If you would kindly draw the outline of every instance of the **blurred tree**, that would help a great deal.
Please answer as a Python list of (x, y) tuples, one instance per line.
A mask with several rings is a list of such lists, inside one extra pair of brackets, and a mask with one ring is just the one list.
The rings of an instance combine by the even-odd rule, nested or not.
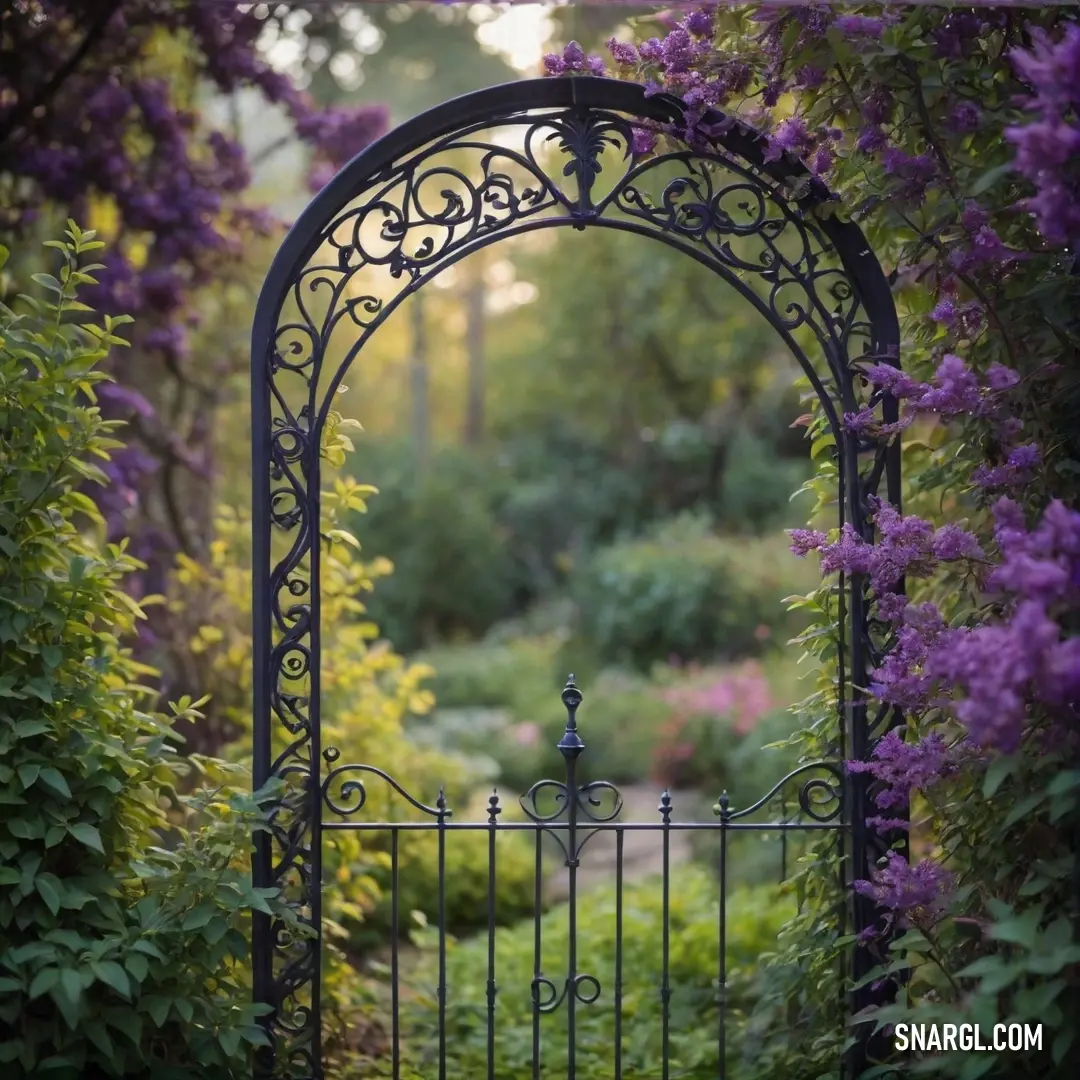
[(410, 3), (381, 3), (312, 5), (292, 31), (304, 43), (298, 52), (313, 95), (324, 103), (361, 100), (385, 102), (396, 124), (452, 98), (488, 86), (509, 82), (521, 76), (499, 53), (481, 45), (476, 36), (477, 25), (496, 15), (491, 5)]
[(257, 5), (201, 0), (173, 4), (150, 0), (21, 0), (0, 6), (0, 236), (11, 239), (68, 216), (97, 225), (110, 244), (105, 267), (86, 299), (107, 314), (131, 313), (139, 318), (132, 350), (115, 363), (118, 382), (100, 396), (105, 415), (129, 421), (129, 445), (107, 465), (111, 485), (100, 499), (111, 539), (132, 535), (132, 553), (151, 565), (130, 587), (138, 595), (161, 592), (176, 550), (204, 556), (212, 528), (201, 493), (213, 475), (215, 413), (234, 353), (213, 346), (193, 353), (189, 336), (200, 315), (196, 296), (212, 281), (221, 289), (257, 239), (273, 231), (270, 215), (243, 200), (251, 178), (243, 147), (234, 138), (203, 123), (196, 104), (207, 88), (224, 95), (247, 87), (288, 117), (292, 135), (311, 148), (316, 170), (334, 169), (385, 128), (386, 110), (373, 106), (321, 108), (263, 56), (259, 42), (297, 15), (298, 3)]

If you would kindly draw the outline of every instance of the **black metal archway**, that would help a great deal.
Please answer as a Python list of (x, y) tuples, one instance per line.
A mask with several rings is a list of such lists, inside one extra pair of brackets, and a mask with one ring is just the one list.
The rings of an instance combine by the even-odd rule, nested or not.
[[(396, 783), (375, 765), (337, 765), (338, 750), (323, 744), (320, 727), (320, 445), (342, 377), (365, 344), (402, 301), (450, 265), (501, 238), (556, 226), (614, 228), (661, 240), (708, 267), (764, 316), (798, 361), (815, 391), (834, 439), (839, 522), (871, 538), (870, 503), (876, 494), (899, 506), (900, 450), (846, 431), (842, 416), (868, 405), (884, 423), (896, 420), (896, 402), (868, 388), (859, 367), (871, 362), (899, 363), (899, 327), (887, 280), (858, 227), (829, 213), (830, 194), (798, 161), (766, 161), (764, 138), (715, 112), (704, 120), (717, 134), (705, 144), (678, 144), (684, 108), (676, 99), (610, 78), (527, 80), (466, 95), (407, 122), (360, 154), (318, 194), (286, 237), (256, 307), (252, 343), (254, 700), (254, 781), (257, 789), (276, 776), (287, 790), (270, 808), (271, 830), (256, 837), (255, 884), (280, 886), (312, 937), (293, 937), (265, 916), (255, 915), (253, 948), (255, 996), (275, 1009), (265, 1023), (275, 1046), (259, 1063), (265, 1075), (323, 1077), (320, 1035), (322, 840), (324, 828), (395, 828), (350, 820), (365, 803), (364, 775)], [(857, 576), (840, 584), (838, 711), (841, 735), (829, 760), (802, 768), (798, 801), (812, 823), (836, 828), (845, 852), (846, 880), (867, 876), (885, 845), (865, 824), (871, 789), (863, 777), (843, 775), (844, 758), (864, 759), (895, 717), (886, 709), (869, 710), (861, 689), (880, 652), (868, 584)], [(567, 685), (566, 781), (541, 781), (525, 796), (526, 828), (559, 834), (573, 876), (580, 846), (574, 831), (615, 827), (619, 794), (605, 784), (613, 805), (597, 813), (599, 791), (577, 786), (573, 763), (582, 746), (574, 715), (580, 694)], [(532, 990), (535, 1009), (593, 1002), (601, 987), (571, 960), (562, 992), (539, 973)], [(676, 136), (675, 147), (647, 157), (633, 152), (639, 126), (662, 125)], [(439, 831), (440, 852), (449, 828), (446, 803), (427, 806), (398, 789)], [(845, 924), (856, 932), (874, 922), (868, 900), (852, 897)], [(878, 962), (870, 946), (853, 945), (849, 973), (859, 979)], [(769, 800), (745, 809), (718, 807), (720, 837)], [(535, 800), (544, 788), (556, 791), (557, 811), (543, 812)], [(472, 827), (502, 832), (495, 803), (487, 821)], [(814, 790), (833, 801), (825, 814), (811, 806)], [(853, 1011), (869, 1002), (866, 988), (852, 995)], [(858, 1045), (844, 1071), (857, 1071), (863, 1054)], [(394, 1077), (399, 1068), (395, 1013)], [(660, 830), (674, 827), (661, 808)], [(494, 1023), (494, 978), (489, 1022)]]

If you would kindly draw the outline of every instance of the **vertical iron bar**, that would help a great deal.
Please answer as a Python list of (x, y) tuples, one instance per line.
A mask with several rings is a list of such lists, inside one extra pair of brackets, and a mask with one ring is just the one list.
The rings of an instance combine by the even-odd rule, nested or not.
[(566, 864), (568, 871), (568, 969), (566, 986), (568, 1062), (566, 1080), (576, 1080), (576, 1011), (578, 984), (577, 959), (577, 870), (579, 859), (577, 828), (580, 793), (576, 776), (576, 760), (586, 747), (577, 732), (576, 711), (582, 700), (582, 695), (575, 682), (573, 674), (570, 674), (561, 696), (568, 713), (565, 731), (557, 746), (566, 763), (567, 835)]
[(542, 975), (542, 928), (541, 924), (542, 902), (542, 828), (538, 825), (535, 831), (534, 919), (534, 959), (533, 984), (533, 1035), (532, 1068), (533, 1080), (540, 1080), (540, 979)]
[(392, 1080), (400, 1080), (400, 1022), (399, 999), (399, 832), (396, 828), (391, 831), (391, 997), (392, 1023)]
[[(272, 743), (270, 693), (272, 635), (270, 608), (270, 474), (271, 462), (270, 343), (273, 330), (270, 324), (261, 327), (257, 320), (253, 329), (251, 385), (252, 463), (252, 615), (253, 687), (253, 789), (256, 793), (269, 781), (272, 762)], [(253, 998), (256, 1003), (278, 1006), (273, 986), (273, 941), (270, 915), (255, 911), (252, 915), (252, 946)], [(253, 884), (257, 889), (270, 887), (273, 880), (273, 840), (266, 830), (255, 833), (252, 863)], [(270, 1046), (257, 1049), (254, 1060), (254, 1076), (259, 1080), (272, 1074), (275, 1062), (273, 1027), (276, 1016), (272, 1014), (258, 1020), (270, 1038)]]
[(568, 1055), (567, 1080), (576, 1080), (576, 1033), (577, 921), (577, 839), (576, 834), (577, 810), (576, 762), (571, 756), (567, 761), (568, 819), (568, 846), (569, 856), (567, 860), (568, 874), (568, 966), (566, 995)]
[(729, 800), (728, 794), (725, 790), (721, 795), (718, 806), (718, 812), (720, 817), (719, 890), (718, 963), (719, 972), (717, 986), (718, 1022), (718, 1080), (726, 1080), (727, 1073), (726, 1064), (726, 904), (727, 878), (727, 827), (730, 819)]
[(310, 473), (308, 478), (310, 543), (310, 621), (309, 644), (310, 681), (309, 726), (310, 731), (309, 752), (310, 875), (307, 883), (312, 925), (316, 934), (311, 946), (312, 951), (310, 1032), (313, 1080), (323, 1080), (321, 1005), (323, 933), (322, 922), (322, 791), (321, 778), (322, 756), (321, 723), (321, 576), (320, 554), (321, 520), (321, 480), (320, 429), (316, 427), (310, 436), (309, 454), (311, 458)]
[(487, 1072), (488, 1080), (495, 1080), (495, 1003), (497, 989), (495, 979), (496, 888), (496, 839), (497, 817), (501, 811), (497, 789), (489, 799), (488, 814), (488, 900), (487, 905), (488, 925), (487, 980)]
[[(838, 931), (840, 938), (847, 934), (848, 903), (846, 893), (846, 871), (844, 863), (845, 850), (848, 842), (845, 829), (839, 829), (836, 838), (838, 865), (837, 873), (839, 894), (838, 913)], [(846, 975), (850, 958), (842, 949), (837, 958), (837, 982), (839, 1013), (843, 1019), (848, 1001), (848, 996)], [(850, 1061), (846, 1055), (841, 1058), (839, 1075), (841, 1080), (850, 1075), (849, 1070)]]
[[(788, 847), (787, 830), (783, 828), (781, 830), (781, 870), (780, 883), (783, 884), (787, 878)], [(787, 822), (786, 798), (782, 796), (781, 805), (781, 824), (785, 825)]]
[(669, 982), (670, 944), (670, 817), (672, 809), (672, 799), (669, 791), (665, 790), (662, 795), (658, 809), (663, 818), (662, 851), (662, 964), (660, 993), (662, 1009), (662, 1080), (669, 1080), (670, 1060), (670, 1000), (671, 992)]
[(438, 1072), (439, 1080), (446, 1080), (447, 1072), (446, 1049), (446, 1001), (447, 997), (446, 974), (446, 918), (445, 875), (446, 802), (444, 789), (440, 789), (439, 795), (436, 805), (438, 812), (438, 961), (439, 978), (438, 999), (438, 1033), (439, 1063)]
[(623, 911), (623, 887), (624, 829), (616, 829), (616, 922), (614, 1007), (615, 1013), (614, 1080), (622, 1080), (622, 989)]

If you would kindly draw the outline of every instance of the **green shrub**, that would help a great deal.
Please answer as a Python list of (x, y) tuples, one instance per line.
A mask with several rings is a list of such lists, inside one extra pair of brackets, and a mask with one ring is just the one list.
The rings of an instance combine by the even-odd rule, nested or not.
[[(97, 463), (118, 445), (94, 404), (95, 367), (120, 340), (113, 331), (126, 320), (106, 318), (102, 327), (74, 300), (78, 286), (93, 280), (80, 257), (100, 244), (70, 224), (70, 242), (50, 244), (63, 256), (59, 277), (36, 276), (50, 300), (23, 298), (24, 316), (0, 305), (0, 804), (0, 1059), (5, 1077), (239, 1077), (249, 1073), (248, 1049), (265, 1041), (245, 975), (250, 910), (270, 911), (270, 890), (253, 890), (246, 864), (257, 806), (220, 762), (178, 764), (170, 745), (172, 721), (198, 717), (190, 701), (179, 702), (171, 718), (151, 711), (153, 696), (139, 681), (151, 673), (120, 646), (142, 613), (119, 583), (137, 564), (119, 545), (101, 551), (76, 526), (102, 524), (95, 507), (79, 486), (105, 478)], [(192, 797), (178, 795), (179, 780), (188, 768), (204, 769), (202, 790)]]
[(809, 461), (778, 458), (772, 445), (742, 428), (731, 441), (721, 482), (719, 519), (727, 530), (735, 532), (760, 532), (785, 526), (801, 526), (806, 516), (801, 507), (792, 505), (791, 493), (799, 488), (809, 473)]
[(671, 658), (711, 660), (735, 658), (759, 653), (764, 642), (786, 632), (792, 623), (782, 601), (807, 581), (806, 569), (787, 551), (781, 536), (769, 542), (756, 538), (727, 538), (714, 535), (705, 519), (686, 515), (661, 526), (645, 539), (625, 541), (600, 550), (577, 577), (574, 588), (582, 630), (605, 662), (629, 664), (642, 669)]
[[(717, 1075), (718, 883), (713, 875), (695, 865), (674, 869), (670, 894), (671, 1075), (702, 1078)], [(661, 1038), (661, 887), (657, 878), (626, 887), (623, 904), (623, 977), (622, 1022), (624, 1076), (660, 1076)], [(612, 885), (582, 898), (577, 911), (578, 970), (595, 975), (602, 987), (596, 1003), (576, 1006), (576, 1059), (578, 1080), (608, 1080), (613, 1075), (614, 1019), (612, 991), (615, 971), (615, 891)], [(732, 890), (727, 901), (727, 1009), (729, 1069), (737, 1066), (738, 1032), (756, 1003), (760, 959), (774, 948), (783, 923), (793, 914), (794, 904), (773, 887)], [(534, 926), (531, 920), (495, 934), (496, 1001), (495, 1078), (517, 1080), (530, 1074), (533, 1014), (530, 989), (534, 960)], [(487, 1076), (486, 1037), (487, 935), (449, 946), (447, 961), (448, 1075), (464, 1077)], [(435, 960), (429, 953), (410, 977), (403, 1022), (405, 1077), (429, 1076), (436, 1035)], [(563, 904), (542, 918), (542, 972), (560, 988), (567, 964), (568, 935), (567, 910)], [(541, 1022), (544, 1075), (567, 1074), (566, 1002)], [(429, 929), (418, 940), (430, 950), (434, 932)], [(379, 1061), (372, 1071), (385, 1075), (385, 1062)]]
[(550, 698), (558, 706), (558, 696), (567, 675), (557, 667), (561, 638), (557, 633), (496, 643), (483, 642), (444, 647), (427, 651), (419, 655), (422, 662), (433, 668), (435, 673), (428, 685), (439, 709), (488, 708), (508, 708), (512, 711), (530, 710)]
[(493, 623), (511, 613), (516, 582), (514, 566), (506, 548), (504, 534), (494, 515), (494, 478), (483, 463), (462, 452), (446, 450), (434, 456), (426, 473), (418, 473), (408, 455), (392, 447), (353, 464), (379, 491), (364, 514), (349, 523), (362, 542), (366, 557), (384, 556), (395, 564), (395, 573), (384, 581), (368, 602), (368, 615), (401, 652), (430, 646), (438, 640), (481, 636)]

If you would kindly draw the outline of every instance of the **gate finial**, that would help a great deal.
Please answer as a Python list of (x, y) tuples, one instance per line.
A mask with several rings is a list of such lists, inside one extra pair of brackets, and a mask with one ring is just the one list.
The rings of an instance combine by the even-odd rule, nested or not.
[(565, 731), (557, 746), (563, 756), (569, 759), (577, 757), (586, 748), (577, 731), (576, 712), (583, 699), (583, 695), (576, 684), (574, 675), (571, 673), (562, 692), (561, 697), (568, 714)]

